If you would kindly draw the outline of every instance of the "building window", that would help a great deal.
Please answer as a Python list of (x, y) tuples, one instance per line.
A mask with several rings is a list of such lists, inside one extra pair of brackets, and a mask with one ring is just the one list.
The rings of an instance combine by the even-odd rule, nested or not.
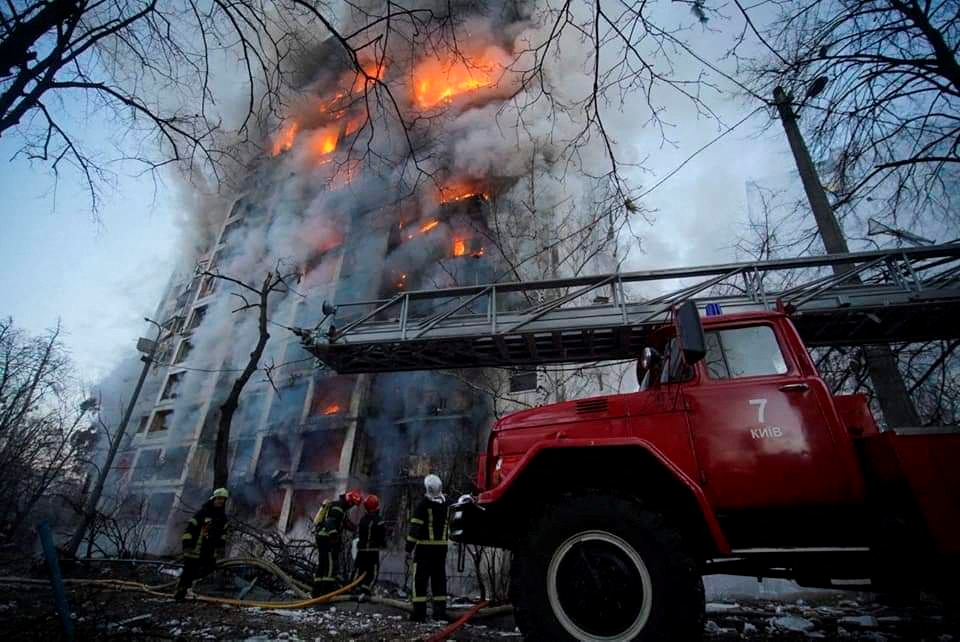
[(149, 415), (144, 415), (139, 418), (137, 433), (142, 433), (146, 430), (148, 423)]
[(165, 523), (172, 507), (174, 498), (174, 493), (156, 493), (151, 495), (148, 499), (146, 508), (145, 521), (146, 525), (161, 525)]
[(154, 413), (152, 422), (150, 423), (149, 432), (152, 433), (164, 431), (168, 430), (171, 427), (173, 410), (163, 410)]
[(193, 348), (192, 343), (188, 340), (183, 340), (178, 347), (177, 353), (173, 364), (178, 364), (182, 363), (186, 360)]
[(209, 296), (215, 291), (216, 277), (212, 276), (207, 276), (202, 279), (200, 287), (199, 297), (202, 298)]
[(200, 326), (206, 314), (207, 310), (207, 306), (202, 306), (194, 309), (191, 316), (190, 322), (188, 325), (188, 330), (192, 331), (193, 330)]
[(157, 470), (159, 464), (161, 451), (158, 449), (145, 450), (140, 451), (136, 464), (133, 471), (132, 482), (139, 482), (147, 481), (153, 478)]
[(157, 472), (157, 479), (166, 480), (175, 480), (180, 478), (189, 452), (189, 447), (180, 447), (176, 448), (167, 448), (164, 452), (159, 462), (159, 466)]
[(183, 380), (185, 373), (183, 372), (178, 372), (170, 375), (168, 377), (161, 396), (161, 400), (168, 400), (178, 398), (178, 389)]
[(531, 391), (537, 390), (537, 373), (536, 368), (518, 368), (510, 371), (509, 390), (512, 393)]

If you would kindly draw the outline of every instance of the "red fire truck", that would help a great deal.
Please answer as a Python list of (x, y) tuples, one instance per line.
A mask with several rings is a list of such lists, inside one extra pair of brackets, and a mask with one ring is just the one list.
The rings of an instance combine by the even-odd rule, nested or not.
[[(511, 550), (511, 597), (516, 621), (526, 639), (684, 641), (702, 637), (704, 606), (703, 574), (726, 574), (793, 579), (810, 587), (859, 586), (873, 590), (953, 587), (960, 558), (960, 431), (948, 428), (915, 428), (880, 431), (862, 394), (833, 395), (818, 374), (808, 347), (960, 338), (960, 245), (930, 248), (540, 282), (405, 293), (391, 300), (367, 302), (374, 310), (338, 329), (317, 330), (307, 341), (308, 350), (340, 372), (368, 372), (450, 367), (583, 362), (638, 355), (638, 391), (567, 401), (510, 414), (494, 424), (478, 467), (479, 494), (462, 498), (451, 510), (451, 536), (456, 540)], [(705, 281), (660, 297), (630, 302), (624, 295), (623, 282), (706, 277)], [(763, 292), (764, 274), (781, 269), (822, 270), (787, 291)], [(728, 277), (746, 281), (733, 295), (702, 297)], [(526, 309), (499, 306), (497, 301), (522, 291), (538, 302)], [(606, 287), (611, 293), (583, 306), (584, 296)], [(840, 263), (847, 267), (822, 277), (823, 268)], [(562, 294), (543, 296), (552, 287)]]
[(509, 415), (494, 426), (479, 465), (480, 495), (453, 507), (452, 534), (458, 541), (502, 547), (513, 551), (511, 593), (517, 625), (531, 639), (696, 640), (702, 635), (704, 598), (701, 574), (721, 573), (794, 579), (807, 586), (828, 586), (858, 580), (876, 589), (902, 587), (905, 581), (935, 586), (952, 575), (941, 573), (960, 558), (960, 433), (942, 428), (879, 432), (863, 395), (831, 395), (790, 319), (783, 313), (746, 313), (708, 317), (702, 326), (695, 306), (681, 306), (675, 323), (651, 334), (638, 366), (639, 392), (569, 401)]

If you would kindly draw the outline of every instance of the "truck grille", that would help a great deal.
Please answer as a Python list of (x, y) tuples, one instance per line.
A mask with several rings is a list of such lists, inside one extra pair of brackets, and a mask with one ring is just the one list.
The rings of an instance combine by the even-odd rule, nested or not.
[(608, 405), (607, 399), (591, 399), (587, 400), (576, 402), (576, 414), (589, 414), (603, 412), (607, 411)]

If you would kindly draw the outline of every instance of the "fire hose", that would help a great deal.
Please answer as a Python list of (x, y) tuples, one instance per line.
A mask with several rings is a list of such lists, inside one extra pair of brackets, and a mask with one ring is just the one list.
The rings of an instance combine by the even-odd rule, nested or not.
[(459, 618), (440, 631), (432, 635), (425, 638), (423, 642), (441, 642), (461, 628), (483, 608), (489, 603), (486, 601), (482, 601), (471, 608)]
[[(350, 583), (330, 593), (314, 598), (303, 599), (292, 602), (271, 602), (251, 601), (200, 595), (195, 596), (196, 601), (275, 610), (290, 609), (299, 609), (328, 602), (357, 586), (364, 578), (366, 574), (361, 574)], [(173, 582), (153, 586), (133, 581), (106, 579), (64, 579), (67, 584), (84, 584), (115, 587), (114, 588), (139, 590), (151, 595), (167, 598), (172, 596), (168, 593), (162, 592), (158, 589), (168, 588)], [(260, 566), (274, 573), (273, 565), (259, 560), (236, 560), (223, 560), (218, 566), (225, 567), (248, 565)], [(48, 580), (14, 577), (0, 577), (0, 583), (29, 584), (47, 584)], [(295, 590), (300, 589), (297, 582), (281, 571), (278, 575)]]

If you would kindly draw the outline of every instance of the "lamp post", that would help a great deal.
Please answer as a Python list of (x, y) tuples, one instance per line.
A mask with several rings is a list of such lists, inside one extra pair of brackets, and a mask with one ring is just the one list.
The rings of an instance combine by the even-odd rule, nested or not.
[(164, 328), (174, 319), (168, 320), (164, 325), (145, 317), (145, 320), (157, 328), (157, 333), (155, 339), (139, 338), (137, 342), (137, 348), (141, 355), (140, 359), (144, 364), (132, 395), (114, 437), (111, 441), (107, 456), (99, 475), (96, 483), (85, 503), (81, 522), (64, 551), (68, 557), (74, 557), (95, 516), (97, 506), (114, 459), (125, 434), (127, 426), (148, 373), (159, 346), (171, 333), (163, 337)]

